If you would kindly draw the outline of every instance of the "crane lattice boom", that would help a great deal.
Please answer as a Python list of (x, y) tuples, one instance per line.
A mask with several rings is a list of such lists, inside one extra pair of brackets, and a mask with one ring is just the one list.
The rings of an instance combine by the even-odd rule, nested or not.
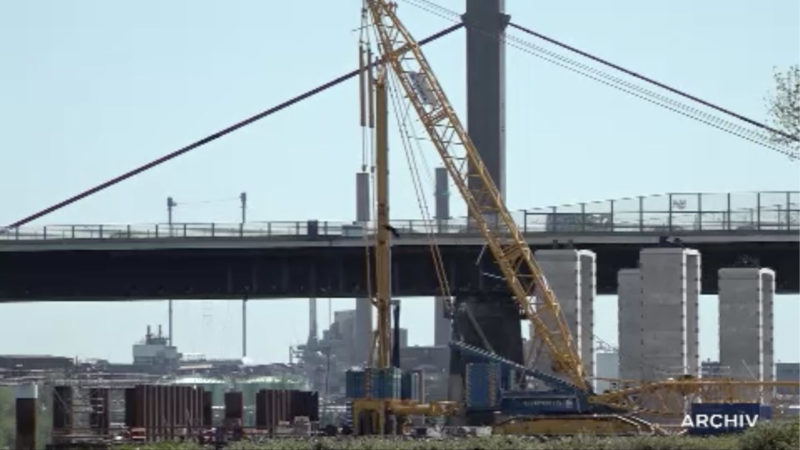
[[(416, 42), (395, 15), (395, 3), (384, 0), (366, 0), (378, 38), (379, 50), (402, 86), (437, 150), (451, 178), (467, 204), (469, 215), (484, 238), (502, 273), (523, 316), (532, 322), (537, 338), (542, 341), (552, 360), (554, 371), (564, 375), (579, 389), (588, 390), (581, 361), (557, 301), (534, 258), (528, 245), (503, 201), (478, 152), (450, 103)], [(538, 301), (535, 308), (531, 300), (535, 291)], [(470, 190), (470, 179), (474, 184)]]

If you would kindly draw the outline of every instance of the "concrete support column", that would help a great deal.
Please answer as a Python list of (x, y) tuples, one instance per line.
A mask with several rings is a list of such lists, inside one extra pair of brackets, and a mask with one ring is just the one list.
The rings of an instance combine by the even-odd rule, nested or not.
[[(522, 363), (523, 359), (520, 315), (516, 304), (505, 294), (486, 294), (479, 297), (464, 296), (456, 298), (455, 313), (453, 320), (453, 338), (481, 348), (485, 348), (484, 337), (492, 349), (498, 354), (515, 362)], [(452, 351), (450, 359), (450, 377), (448, 387), (448, 400), (463, 401), (464, 375), (466, 363), (473, 362), (456, 351)], [(469, 317), (470, 312), (481, 331), (479, 333)]]
[(461, 17), (466, 27), (467, 69), (467, 125), (470, 136), (501, 194), (505, 194), (505, 45), (504, 40), (505, 30), (510, 17), (504, 13), (505, 0), (466, 0), (466, 13)]
[[(438, 232), (446, 232), (449, 218), (449, 191), (448, 174), (445, 168), (441, 167), (435, 169), (435, 217)], [(434, 346), (447, 346), (449, 342), (451, 334), (451, 319), (445, 315), (445, 310), (444, 306), (445, 298), (441, 297), (435, 297), (434, 334)]]
[(688, 373), (696, 376), (700, 374), (699, 343), (699, 298), (701, 287), (701, 255), (697, 252), (691, 252), (687, 254), (687, 286), (686, 290), (687, 314), (687, 363)]
[(765, 312), (763, 298), (761, 268), (723, 268), (718, 271), (719, 289), (719, 331), (720, 365), (728, 368), (730, 377), (752, 380), (763, 380), (763, 352), (764, 342), (763, 317)]
[(642, 367), (642, 295), (641, 274), (639, 269), (623, 269), (618, 272), (617, 278), (618, 282), (618, 332), (619, 374), (620, 378), (628, 380), (639, 380), (643, 378)]
[[(545, 276), (559, 303), (585, 370), (586, 376), (591, 377), (594, 373), (593, 330), (593, 303), (596, 289), (595, 278), (595, 254), (589, 250), (557, 249), (536, 250), (535, 257), (543, 271)], [(550, 373), (551, 361), (549, 355), (539, 354), (535, 366), (539, 369)]]
[(434, 346), (447, 346), (449, 343), (452, 330), (451, 329), (451, 322), (450, 318), (446, 316), (446, 313), (444, 303), (445, 297), (435, 297), (434, 326)]
[(447, 169), (443, 167), (437, 167), (435, 170), (435, 218), (437, 225), (437, 232), (447, 232), (448, 219), (450, 219), (449, 204), (449, 179)]
[(21, 384), (16, 387), (16, 436), (14, 448), (18, 450), (33, 450), (37, 449), (35, 440), (36, 432), (36, 421), (38, 390), (37, 384)]
[[(353, 364), (363, 364), (369, 360), (369, 353), (372, 336), (372, 325), (373, 313), (369, 298), (356, 298), (355, 313), (354, 336), (355, 340), (353, 352), (354, 357)], [(365, 227), (365, 233), (370, 217), (371, 206), (370, 197), (370, 186), (369, 173), (365, 172), (356, 173), (356, 221)]]
[[(467, 96), (467, 129), (474, 144), (479, 153), (488, 172), (503, 197), (506, 191), (505, 168), (505, 30), (510, 18), (504, 12), (505, 0), (466, 0), (466, 12), (462, 17), (466, 30)], [(480, 180), (470, 179), (470, 189), (477, 195), (480, 191)], [(487, 217), (491, 225), (496, 222), (496, 217)], [(477, 202), (487, 202), (479, 198)]]
[[(467, 127), (472, 140), (501, 195), (505, 195), (505, 55), (504, 32), (510, 18), (504, 14), (504, 0), (466, 0), (466, 13), (462, 16), (467, 32)], [(473, 316), (495, 352), (522, 364), (522, 346), (519, 311), (507, 293), (503, 295), (486, 295), (480, 298), (470, 297), (456, 299), (456, 315), (453, 319), (453, 337), (475, 345), (484, 346), (466, 314), (460, 311), (460, 303), (469, 306)], [(463, 401), (463, 378), (465, 362), (456, 352), (451, 352), (449, 399)], [(471, 178), (469, 188), (480, 197), (481, 185)], [(495, 218), (488, 217), (490, 224), (495, 223)], [(482, 198), (478, 198), (478, 202), (487, 202)]]
[[(581, 278), (580, 257), (577, 251), (572, 249), (558, 250), (547, 249), (536, 251), (534, 256), (542, 270), (548, 283), (559, 303), (564, 317), (579, 355), (583, 354), (581, 347), (582, 342), (581, 335), (582, 331), (581, 320), (582, 316), (581, 311)], [(534, 367), (546, 373), (552, 373), (552, 358), (543, 347), (535, 357)], [(534, 346), (541, 346), (540, 341), (533, 335)], [(545, 323), (551, 329), (555, 327), (556, 323)]]
[(586, 377), (591, 377), (595, 376), (596, 368), (596, 355), (594, 347), (594, 303), (596, 296), (596, 253), (586, 250), (579, 250), (580, 265), (581, 277), (580, 281), (581, 291), (581, 304), (580, 308), (581, 314), (581, 356), (585, 371)]
[(764, 381), (771, 381), (775, 380), (774, 360), (774, 315), (775, 273), (772, 269), (762, 268), (761, 273), (762, 311), (762, 369)]
[(643, 379), (647, 381), (688, 374), (697, 376), (697, 371), (690, 371), (690, 353), (697, 355), (693, 334), (688, 331), (689, 323), (696, 323), (696, 317), (689, 318), (690, 314), (697, 315), (696, 304), (690, 309), (687, 304), (688, 284), (689, 278), (687, 274), (688, 260), (695, 257), (699, 258), (696, 250), (680, 248), (647, 248), (640, 252), (640, 266), (642, 281), (642, 333)]

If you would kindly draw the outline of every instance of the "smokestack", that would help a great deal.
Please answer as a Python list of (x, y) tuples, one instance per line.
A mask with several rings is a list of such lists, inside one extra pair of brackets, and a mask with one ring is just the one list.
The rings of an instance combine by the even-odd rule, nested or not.
[(316, 341), (317, 339), (317, 309), (316, 298), (309, 298), (309, 336), (308, 338), (309, 342)]
[(242, 358), (246, 358), (247, 354), (247, 312), (246, 310), (247, 296), (245, 296), (242, 301)]
[(168, 300), (168, 331), (169, 335), (168, 338), (169, 342), (169, 346), (173, 346), (173, 308), (172, 299)]
[(394, 321), (393, 338), (392, 353), (391, 357), (392, 361), (392, 367), (400, 368), (400, 301), (399, 300), (393, 300), (391, 302), (394, 306)]

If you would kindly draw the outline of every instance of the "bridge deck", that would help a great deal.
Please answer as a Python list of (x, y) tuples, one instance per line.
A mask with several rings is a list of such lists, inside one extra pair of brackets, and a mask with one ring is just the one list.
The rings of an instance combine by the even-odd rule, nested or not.
[[(194, 298), (249, 298), (348, 297), (366, 296), (366, 244), (369, 224), (316, 221), (250, 222), (243, 224), (190, 223), (137, 225), (54, 225), (35, 228), (0, 229), (0, 301), (61, 299), (66, 300)], [(798, 292), (798, 243), (800, 239), (800, 191), (734, 193), (673, 193), (516, 211), (515, 218), (533, 248), (552, 248), (554, 241), (597, 252), (597, 289), (600, 294), (616, 294), (616, 271), (637, 266), (640, 248), (657, 245), (662, 235), (676, 237), (702, 253), (702, 292), (716, 293), (718, 268), (735, 266), (745, 255), (776, 271), (778, 292)], [(488, 254), (483, 254), (480, 265), (476, 264), (485, 241), (462, 218), (437, 221), (397, 220), (391, 222), (401, 237), (393, 241), (393, 293), (398, 296), (432, 296), (440, 293), (430, 254), (431, 233), (441, 248), (449, 282), (455, 294), (478, 294), (489, 291), (508, 292)]]
[[(149, 299), (178, 298), (243, 298), (357, 297), (366, 295), (366, 239), (359, 237), (325, 236), (294, 236), (244, 237), (185, 237), (138, 239), (114, 238), (90, 239), (0, 240), (0, 301)], [(672, 233), (688, 245), (702, 253), (703, 293), (715, 293), (717, 288), (717, 269), (734, 265), (745, 255), (758, 260), (761, 265), (777, 270), (777, 291), (788, 293), (798, 292), (798, 256), (800, 237), (796, 231), (761, 231)], [(551, 248), (556, 241), (595, 251), (597, 255), (597, 289), (600, 294), (616, 294), (616, 272), (622, 268), (637, 267), (639, 249), (658, 244), (660, 233), (532, 233), (527, 236), (532, 248)], [(484, 254), (480, 266), (475, 264), (483, 248), (483, 239), (476, 234), (449, 234), (435, 237), (441, 248), (450, 285), (454, 294), (477, 294), (489, 291), (507, 292), (504, 283), (495, 278), (497, 272), (489, 254)], [(439, 293), (431, 258), (429, 236), (405, 234), (393, 242), (393, 292), (398, 296), (431, 296)]]

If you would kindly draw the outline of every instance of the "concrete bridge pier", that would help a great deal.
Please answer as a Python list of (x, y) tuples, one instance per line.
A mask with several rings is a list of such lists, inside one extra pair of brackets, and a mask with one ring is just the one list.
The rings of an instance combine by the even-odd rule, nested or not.
[[(369, 298), (366, 297), (356, 298), (355, 305), (355, 340), (354, 359), (352, 363), (357, 365), (366, 363), (369, 359), (369, 354), (371, 338), (373, 330), (372, 328), (373, 310)], [(370, 197), (370, 180), (368, 172), (360, 172), (356, 174), (356, 222), (360, 224), (366, 228), (370, 219), (370, 212), (371, 208)]]
[[(466, 27), (467, 126), (470, 136), (502, 197), (505, 193), (505, 47), (503, 37), (510, 17), (504, 13), (505, 0), (466, 0), (466, 13), (461, 17)], [(523, 356), (520, 317), (517, 306), (509, 297), (507, 290), (475, 296), (461, 296), (456, 298), (454, 316), (452, 320), (452, 337), (491, 351), (519, 363), (523, 363)], [(456, 351), (452, 351), (450, 359), (450, 377), (448, 396), (451, 400), (463, 401), (465, 361)], [(496, 282), (487, 280), (484, 274), (496, 272), (496, 268), (492, 266), (489, 255), (485, 255), (478, 269), (480, 284)], [(474, 179), (470, 179), (470, 189), (480, 192), (483, 186)], [(485, 422), (491, 418), (471, 417), (466, 420), (473, 422)]]
[[(523, 363), (523, 350), (519, 309), (507, 294), (488, 293), (480, 296), (462, 296), (456, 298), (453, 325), (453, 339), (491, 351), (518, 363)], [(448, 399), (462, 401), (464, 397), (464, 378), (466, 364), (474, 361), (461, 355), (459, 351), (453, 349), (450, 354), (450, 376), (448, 388)], [(467, 423), (471, 425), (480, 425), (484, 420), (479, 417), (467, 417)]]

